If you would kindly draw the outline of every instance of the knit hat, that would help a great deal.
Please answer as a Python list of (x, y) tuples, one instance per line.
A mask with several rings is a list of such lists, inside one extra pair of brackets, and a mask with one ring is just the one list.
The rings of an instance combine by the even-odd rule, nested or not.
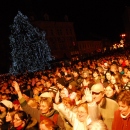
[(8, 100), (2, 100), (1, 103), (3, 104), (8, 108), (12, 108), (13, 106), (12, 102)]
[(52, 86), (48, 88), (49, 93), (50, 92), (54, 92), (52, 93), (56, 94), (58, 90), (55, 86)]
[(49, 92), (44, 92), (39, 96), (42, 97), (47, 97), (51, 98), (51, 96)]
[(66, 86), (65, 80), (62, 78), (58, 78), (57, 81), (57, 83), (61, 84), (62, 86)]

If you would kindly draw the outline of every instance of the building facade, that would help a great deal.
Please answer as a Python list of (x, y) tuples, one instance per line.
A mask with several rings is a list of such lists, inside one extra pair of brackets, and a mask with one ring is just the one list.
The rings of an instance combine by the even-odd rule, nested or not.
[(46, 32), (46, 39), (48, 42), (49, 46), (51, 49), (51, 53), (56, 59), (65, 58), (67, 57), (70, 58), (75, 54), (78, 54), (78, 50), (77, 46), (76, 37), (73, 24), (72, 22), (61, 22), (45, 21), (34, 21), (33, 20), (32, 25), (40, 29), (41, 30)]

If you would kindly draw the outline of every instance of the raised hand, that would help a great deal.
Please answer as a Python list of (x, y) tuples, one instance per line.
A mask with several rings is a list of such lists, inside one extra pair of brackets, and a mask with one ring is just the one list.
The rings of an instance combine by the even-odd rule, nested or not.
[(86, 88), (84, 92), (85, 95), (84, 96), (87, 102), (92, 102), (92, 92), (88, 89), (90, 88)]
[(21, 90), (20, 89), (18, 83), (15, 81), (13, 81), (12, 85), (15, 89), (17, 93)]

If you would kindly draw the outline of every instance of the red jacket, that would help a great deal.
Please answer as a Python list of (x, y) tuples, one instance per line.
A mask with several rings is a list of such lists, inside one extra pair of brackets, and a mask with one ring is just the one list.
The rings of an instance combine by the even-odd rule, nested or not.
[(120, 111), (118, 109), (116, 112), (115, 110), (113, 123), (112, 126), (112, 130), (130, 130), (130, 113), (126, 118), (122, 118), (120, 115)]

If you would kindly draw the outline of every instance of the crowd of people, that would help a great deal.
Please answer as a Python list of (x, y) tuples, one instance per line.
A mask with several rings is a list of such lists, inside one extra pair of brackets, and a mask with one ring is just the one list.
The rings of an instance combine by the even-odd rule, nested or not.
[(82, 61), (78, 60), (75, 62), (69, 61), (66, 65), (65, 62), (61, 62), (60, 66), (56, 66), (52, 69), (42, 70), (37, 72), (20, 74), (16, 75), (6, 75), (0, 77), (0, 129), (3, 130), (129, 130), (130, 128), (130, 64), (130, 60), (128, 55), (122, 54), (107, 56), (96, 59), (89, 59)]

